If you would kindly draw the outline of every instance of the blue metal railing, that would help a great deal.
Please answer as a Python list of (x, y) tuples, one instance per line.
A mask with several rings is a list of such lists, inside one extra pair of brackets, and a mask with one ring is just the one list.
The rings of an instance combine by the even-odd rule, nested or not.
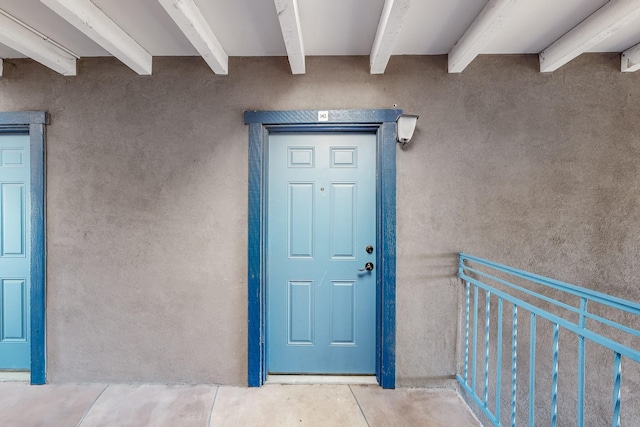
[[(529, 365), (527, 405), (528, 409), (528, 425), (548, 425), (545, 421), (536, 418), (536, 378), (546, 374), (550, 379), (550, 408), (544, 408), (549, 417), (549, 425), (555, 427), (558, 421), (558, 379), (562, 377), (559, 367), (559, 357), (561, 350), (560, 331), (569, 331), (577, 337), (576, 425), (583, 426), (585, 417), (585, 361), (587, 341), (595, 343), (613, 354), (611, 426), (620, 427), (622, 397), (621, 392), (623, 359), (640, 363), (640, 351), (628, 342), (639, 342), (640, 330), (612, 319), (621, 318), (632, 325), (640, 325), (640, 304), (621, 299), (461, 253), (459, 257), (459, 275), (465, 286), (465, 301), (464, 366), (462, 375), (456, 375), (461, 387), (494, 426), (503, 426), (502, 419), (509, 421), (507, 425), (516, 426), (516, 419), (525, 419), (527, 415), (518, 413), (518, 408), (522, 406), (517, 397), (519, 333), (529, 339), (528, 347)], [(511, 306), (511, 332), (510, 360), (503, 360), (503, 314), (505, 302)], [(536, 350), (543, 345), (548, 346), (551, 357), (551, 372), (536, 372)], [(484, 337), (480, 337), (484, 355), (478, 354), (479, 328), (479, 297), (484, 293)], [(511, 385), (509, 415), (502, 414), (503, 384)], [(551, 337), (538, 339), (538, 318), (552, 325)], [(522, 311), (528, 312), (529, 334), (518, 330), (518, 321)], [(511, 381), (502, 378), (503, 364), (510, 367)], [(492, 387), (491, 400), (489, 391), (491, 375), (496, 379)], [(492, 303), (497, 299), (497, 313), (493, 312)], [(492, 328), (492, 317), (497, 318), (496, 326)], [(590, 304), (598, 307), (597, 311), (588, 309)], [(482, 372), (478, 372), (478, 359), (482, 364)], [(495, 359), (490, 358), (495, 350)], [(575, 300), (573, 304), (566, 300)]]

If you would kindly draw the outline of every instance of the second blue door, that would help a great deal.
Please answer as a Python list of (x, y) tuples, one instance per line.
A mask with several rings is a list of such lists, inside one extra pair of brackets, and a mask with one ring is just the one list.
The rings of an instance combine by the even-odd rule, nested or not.
[(269, 373), (375, 374), (376, 324), (376, 221), (376, 134), (292, 133), (270, 135), (268, 155), (267, 286), (267, 367)]

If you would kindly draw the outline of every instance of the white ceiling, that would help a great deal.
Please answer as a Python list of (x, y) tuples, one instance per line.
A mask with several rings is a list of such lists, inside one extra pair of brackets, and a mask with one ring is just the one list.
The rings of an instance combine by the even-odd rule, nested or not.
[[(279, 21), (277, 4), (297, 4), (299, 22), (298, 43), (304, 56), (373, 55), (372, 51), (385, 5), (396, 7), (390, 13), (397, 18), (386, 29), (390, 35), (381, 34), (383, 47), (393, 55), (436, 55), (449, 54), (477, 17), (491, 7), (505, 7), (499, 18), (486, 21), (483, 34), (470, 42), (471, 60), (478, 54), (536, 54), (543, 51), (599, 9), (616, 3), (627, 12), (617, 18), (614, 32), (611, 26), (601, 29), (588, 27), (580, 36), (585, 39), (601, 30), (597, 43), (580, 48), (577, 52), (622, 52), (640, 44), (640, 0), (345, 0), (48, 0), (0, 0), (0, 10), (68, 50), (78, 57), (111, 56), (110, 52), (43, 3), (66, 3), (68, 7), (91, 2), (151, 56), (191, 56), (201, 54), (160, 3), (194, 3), (223, 50), (218, 60), (224, 64), (225, 56), (291, 56), (293, 48), (285, 44), (285, 31), (294, 29), (294, 43), (296, 26)], [(7, 31), (3, 35), (0, 21), (0, 58), (20, 58), (28, 56), (38, 60), (37, 55), (16, 47), (19, 37)], [(212, 49), (213, 54), (220, 55), (219, 50)], [(383, 70), (386, 63), (382, 54)]]

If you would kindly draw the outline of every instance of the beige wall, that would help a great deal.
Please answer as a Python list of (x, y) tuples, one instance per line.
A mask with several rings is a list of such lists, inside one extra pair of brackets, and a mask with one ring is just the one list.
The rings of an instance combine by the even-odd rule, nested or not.
[(412, 143), (397, 158), (398, 267), (397, 272), (397, 381), (402, 386), (450, 384), (457, 367), (459, 295), (455, 252), (462, 251), (640, 302), (635, 270), (640, 254), (640, 73), (622, 74), (617, 55), (584, 55), (552, 74), (539, 74), (537, 56), (480, 57), (461, 75), (446, 74), (446, 57), (393, 57), (385, 75), (368, 75), (368, 58), (307, 58), (307, 75), (291, 76), (286, 58), (231, 58), (229, 76), (215, 76), (200, 58), (155, 58), (153, 76), (138, 76), (114, 59), (87, 59), (80, 61), (78, 77), (64, 77), (28, 60), (6, 60), (0, 84), (0, 111), (48, 110), (53, 118), (47, 134), (47, 220), (48, 234), (47, 313), (48, 377), (50, 381), (181, 382), (245, 384), (247, 371), (247, 128), (242, 121), (242, 110), (400, 108), (421, 117)]

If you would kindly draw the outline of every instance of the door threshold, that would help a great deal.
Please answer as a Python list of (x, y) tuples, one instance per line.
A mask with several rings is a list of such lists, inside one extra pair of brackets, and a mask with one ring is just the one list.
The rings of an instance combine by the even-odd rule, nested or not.
[(29, 371), (4, 371), (0, 370), (0, 382), (30, 382), (31, 376)]
[(355, 385), (378, 385), (375, 375), (273, 375), (269, 374), (264, 384), (285, 384), (289, 385), (302, 384), (310, 384)]

